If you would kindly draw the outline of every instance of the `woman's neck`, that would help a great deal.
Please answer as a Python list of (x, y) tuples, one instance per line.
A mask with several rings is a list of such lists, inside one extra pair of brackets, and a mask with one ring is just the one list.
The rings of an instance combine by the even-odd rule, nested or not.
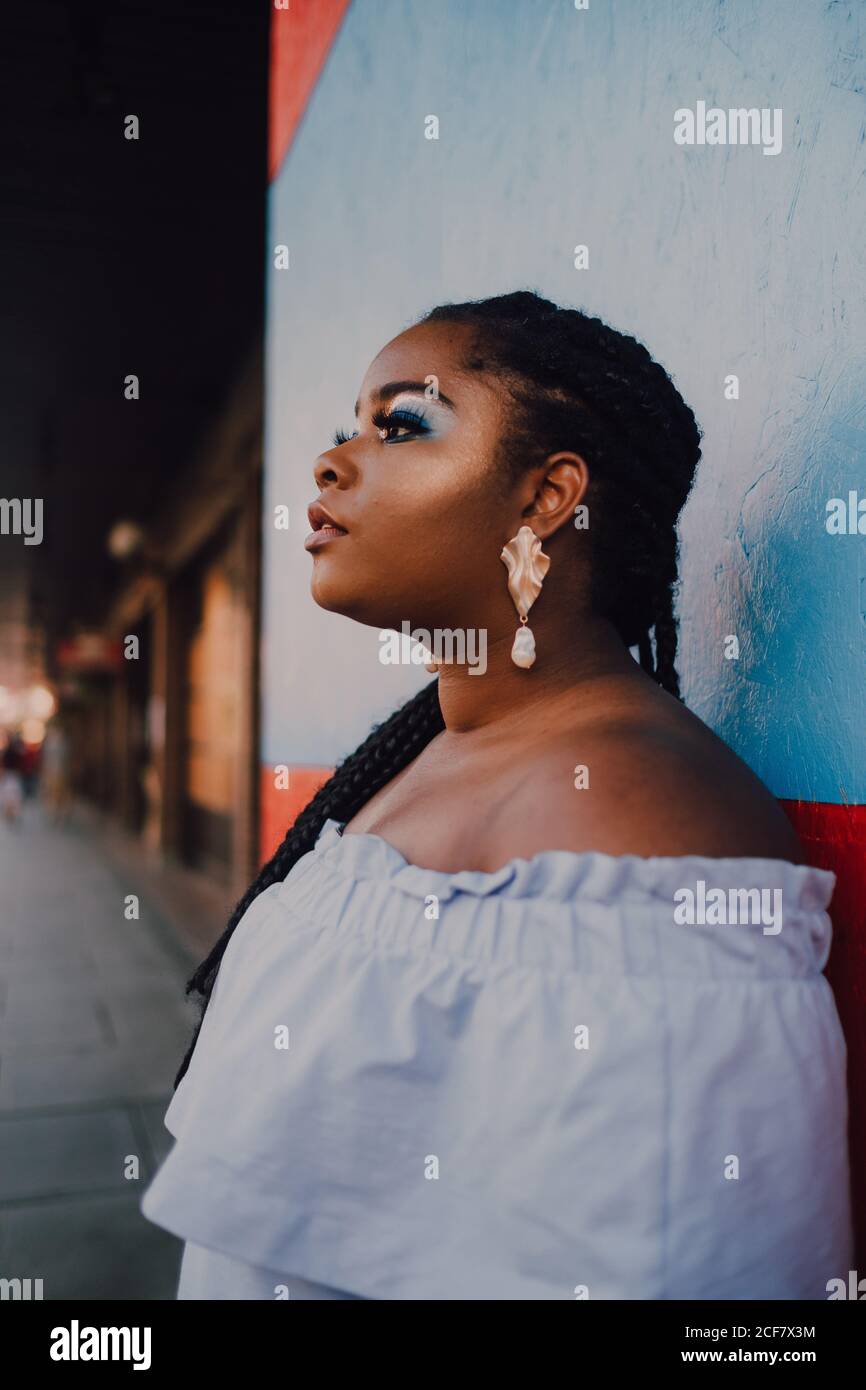
[(464, 734), (482, 730), (485, 736), (503, 735), (533, 719), (554, 726), (560, 711), (565, 719), (586, 707), (588, 701), (605, 699), (601, 686), (609, 684), (603, 678), (620, 678), (642, 682), (647, 679), (608, 620), (589, 617), (582, 618), (576, 635), (571, 635), (562, 624), (553, 632), (548, 625), (534, 624), (530, 621), (536, 640), (536, 661), (530, 669), (517, 668), (511, 658), (514, 631), (487, 640), (486, 667), (482, 674), (466, 664), (446, 663), (440, 666), (438, 686), (439, 701), (447, 733)]

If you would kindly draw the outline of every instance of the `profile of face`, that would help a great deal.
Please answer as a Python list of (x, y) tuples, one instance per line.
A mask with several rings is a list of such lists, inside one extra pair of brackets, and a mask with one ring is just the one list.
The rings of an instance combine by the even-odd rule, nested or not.
[(395, 337), (380, 351), (367, 370), (358, 399), (356, 432), (318, 457), (314, 469), (320, 504), (345, 535), (330, 535), (312, 547), (311, 593), (319, 605), (370, 626), (400, 630), (402, 622), (424, 628), (513, 627), (516, 615), (507, 594), (507, 574), (500, 558), (501, 549), (529, 519), (541, 539), (566, 526), (586, 485), (585, 466), (573, 455), (564, 455), (558, 466), (531, 469), (512, 484), (501, 460), (502, 444), (511, 418), (510, 397), (494, 377), (462, 367), (470, 343), (468, 326), (443, 322), (421, 323)]

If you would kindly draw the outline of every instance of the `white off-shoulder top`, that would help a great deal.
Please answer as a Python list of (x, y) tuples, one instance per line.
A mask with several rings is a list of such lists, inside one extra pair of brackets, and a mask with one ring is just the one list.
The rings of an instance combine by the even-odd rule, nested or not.
[(761, 858), (647, 858), (550, 850), (491, 871), (444, 872), (415, 866), (379, 835), (348, 832), (329, 818), (312, 849), (252, 904), (230, 939), (189, 1069), (168, 1106), (164, 1121), (176, 1142), (142, 1198), (143, 1214), (187, 1241), (179, 1297), (274, 1298), (322, 1286), (324, 1295), (386, 1299), (825, 1299), (829, 1279), (847, 1276), (852, 1256), (847, 1130), (846, 1047), (831, 989), (822, 972), (830, 949), (832, 872)]

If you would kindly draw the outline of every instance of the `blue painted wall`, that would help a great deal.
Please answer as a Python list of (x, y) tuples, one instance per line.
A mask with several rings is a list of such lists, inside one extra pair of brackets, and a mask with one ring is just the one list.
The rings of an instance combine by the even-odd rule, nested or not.
[[(356, 745), (371, 726), (429, 678), (423, 668), (382, 667), (377, 633), (317, 608), (310, 597), (305, 506), (317, 493), (311, 468), (338, 423), (347, 428), (365, 367), (384, 343), (432, 304), (530, 286), (562, 303), (584, 307), (641, 338), (670, 371), (705, 431), (703, 468), (682, 522), (681, 670), (687, 702), (743, 755), (778, 796), (835, 802), (866, 801), (863, 725), (866, 642), (866, 536), (827, 534), (826, 503), (856, 487), (866, 498), (866, 172), (863, 4), (799, 0), (591, 0), (586, 12), (563, 0), (353, 0), (271, 194), (269, 243), (290, 246), (290, 270), (268, 269), (263, 760), (330, 764)], [(709, 106), (782, 109), (782, 150), (770, 158), (757, 146), (678, 146), (673, 113), (701, 100)], [(270, 516), (278, 502), (290, 507), (290, 531), (274, 531)], [(589, 270), (574, 269), (573, 247), (589, 246)], [(739, 661), (723, 657), (727, 634), (740, 638)], [(739, 376), (740, 399), (725, 400), (725, 377)], [(439, 116), (439, 141), (424, 139), (424, 121)]]

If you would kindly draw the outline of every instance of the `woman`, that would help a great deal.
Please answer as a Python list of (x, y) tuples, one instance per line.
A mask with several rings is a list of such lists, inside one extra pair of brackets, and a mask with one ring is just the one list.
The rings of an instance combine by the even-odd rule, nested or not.
[(520, 292), (434, 310), (380, 351), (363, 381), (354, 434), (339, 434), (314, 467), (320, 498), (311, 508), (312, 593), (319, 605), (377, 629), (480, 629), (488, 639), (484, 676), (439, 653), (439, 676), (375, 730), (311, 800), (237, 908), (223, 937), (189, 983), (204, 996), (203, 1020), (180, 1070), (166, 1122), (178, 1141), (144, 1199), (144, 1214), (186, 1239), (180, 1298), (818, 1298), (851, 1257), (844, 1038), (823, 968), (829, 949), (832, 874), (808, 867), (786, 818), (762, 783), (678, 699), (673, 593), (678, 570), (675, 525), (694, 478), (701, 438), (691, 411), (643, 345), (584, 314)]

